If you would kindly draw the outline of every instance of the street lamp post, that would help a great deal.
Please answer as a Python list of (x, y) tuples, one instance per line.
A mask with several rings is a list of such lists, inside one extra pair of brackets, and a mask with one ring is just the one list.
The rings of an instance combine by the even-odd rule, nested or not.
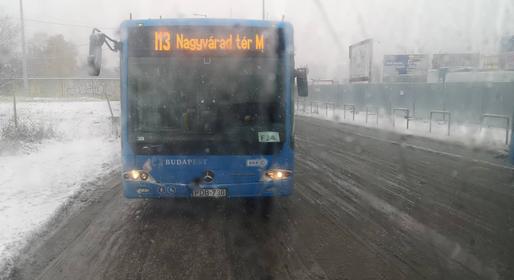
[(265, 20), (265, 0), (262, 0), (262, 20)]
[[(29, 89), (28, 81), (27, 66), (26, 51), (25, 40), (24, 23), (23, 8), (23, 4), (22, 0), (19, 0), (20, 10), (20, 28), (22, 52), (22, 66), (23, 84), (25, 93), (27, 94)], [(14, 118), (15, 127), (17, 127), (17, 122), (16, 101), (16, 94), (14, 90), (13, 96)]]

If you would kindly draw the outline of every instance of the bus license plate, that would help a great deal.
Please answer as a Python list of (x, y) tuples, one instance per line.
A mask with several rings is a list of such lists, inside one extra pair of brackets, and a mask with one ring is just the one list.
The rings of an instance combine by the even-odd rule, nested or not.
[(192, 191), (192, 197), (226, 197), (227, 195), (227, 189), (197, 189)]

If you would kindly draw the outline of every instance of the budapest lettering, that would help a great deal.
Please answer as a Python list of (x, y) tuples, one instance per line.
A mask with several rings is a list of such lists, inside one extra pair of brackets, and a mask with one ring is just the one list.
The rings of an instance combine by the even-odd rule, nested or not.
[(180, 166), (203, 165), (206, 165), (207, 163), (207, 159), (165, 159), (164, 162), (165, 165)]

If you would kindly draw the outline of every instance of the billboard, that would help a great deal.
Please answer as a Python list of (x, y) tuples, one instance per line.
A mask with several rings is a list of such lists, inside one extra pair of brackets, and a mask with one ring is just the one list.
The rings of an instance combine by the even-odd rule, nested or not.
[(501, 54), (500, 57), (500, 68), (504, 70), (511, 71), (513, 71), (514, 69), (514, 51), (510, 52), (506, 52)]
[(465, 72), (475, 70), (480, 67), (480, 53), (463, 53), (461, 54), (434, 54), (432, 61), (432, 68), (434, 69), (447, 68), (449, 72)]
[(372, 57), (373, 47), (372, 48), (373, 43), (372, 39), (368, 39), (349, 46), (350, 69), (350, 73), (349, 82), (371, 82)]
[(496, 71), (500, 69), (500, 56), (498, 55), (483, 55), (481, 58), (481, 70), (484, 71)]
[(500, 42), (500, 51), (501, 53), (512, 52), (514, 51), (514, 36), (503, 36)]
[(514, 36), (505, 36), (501, 39), (500, 46), (500, 54), (499, 61), (500, 67), (502, 70), (513, 71), (514, 69)]
[(383, 72), (383, 82), (399, 83), (404, 82), (427, 82), (427, 77), (429, 65), (429, 56), (425, 54), (403, 54), (401, 55), (384, 55)]

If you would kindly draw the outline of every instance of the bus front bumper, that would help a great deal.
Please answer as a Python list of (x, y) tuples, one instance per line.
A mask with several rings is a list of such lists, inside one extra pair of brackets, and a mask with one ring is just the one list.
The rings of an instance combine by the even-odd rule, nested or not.
[(213, 184), (194, 186), (185, 184), (169, 183), (151, 183), (147, 182), (123, 180), (122, 184), (123, 188), (124, 196), (128, 198), (175, 198), (193, 197), (193, 190), (204, 189), (225, 189), (224, 193), (226, 198), (249, 197), (263, 197), (288, 196), (292, 193), (293, 185), (293, 180), (290, 178), (284, 180), (249, 183), (233, 184)]

